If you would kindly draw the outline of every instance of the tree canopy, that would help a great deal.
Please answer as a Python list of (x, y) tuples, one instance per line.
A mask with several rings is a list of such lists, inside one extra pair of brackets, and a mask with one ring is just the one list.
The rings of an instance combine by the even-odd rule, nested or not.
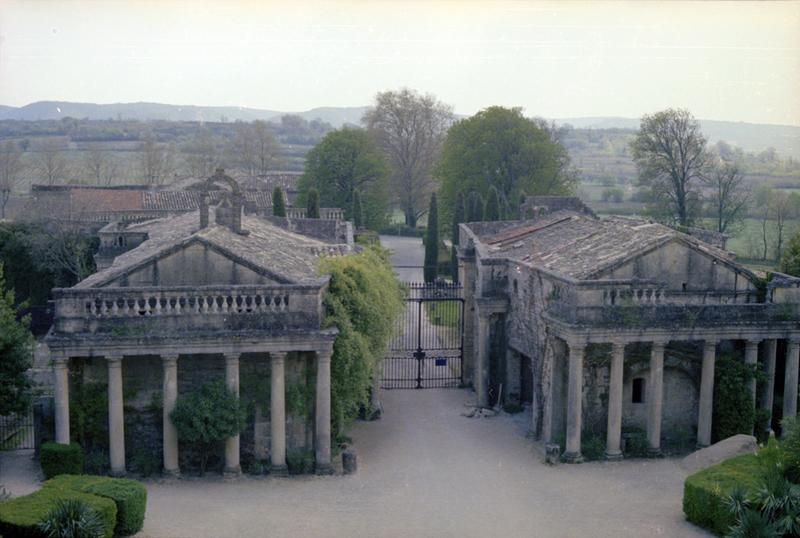
[(385, 225), (389, 212), (388, 165), (368, 134), (362, 129), (345, 128), (328, 133), (307, 155), (305, 172), (300, 181), (299, 188), (301, 197), (307, 197), (311, 189), (316, 189), (319, 193), (321, 204), (328, 207), (338, 207), (345, 210), (347, 218), (354, 219), (354, 193), (358, 190), (363, 213), (363, 226), (375, 230)]
[(459, 121), (450, 128), (444, 143), (441, 156), (435, 167), (435, 176), (441, 182), (440, 197), (441, 220), (449, 224), (453, 217), (453, 208), (458, 191), (475, 192), (486, 198), (491, 187), (495, 187), (502, 201), (501, 205), (517, 206), (522, 194), (567, 194), (573, 192), (576, 183), (577, 173), (571, 165), (568, 152), (558, 139), (558, 132), (543, 120), (525, 118), (521, 108), (507, 108), (495, 106), (481, 111), (471, 117)]
[(286, 210), (285, 199), (283, 189), (279, 186), (277, 186), (273, 189), (272, 198), (273, 216), (278, 217), (286, 217)]
[(430, 200), (425, 245), (424, 268), (424, 280), (428, 283), (435, 281), (437, 276), (438, 262), (439, 233), (438, 220), (438, 211), (436, 194), (432, 192)]
[(313, 219), (320, 219), (320, 202), (319, 191), (314, 188), (309, 190), (307, 197), (307, 206), (306, 218)]
[(789, 241), (787, 247), (783, 253), (779, 266), (779, 270), (782, 272), (793, 276), (800, 277), (800, 232), (794, 235)]
[(26, 374), (27, 369), (31, 366), (33, 338), (28, 329), (29, 318), (24, 318), (19, 322), (16, 317), (17, 311), (15, 304), (14, 290), (6, 288), (5, 280), (3, 276), (3, 266), (0, 262), (0, 415), (6, 415), (13, 412), (23, 412), (29, 404), (31, 384)]

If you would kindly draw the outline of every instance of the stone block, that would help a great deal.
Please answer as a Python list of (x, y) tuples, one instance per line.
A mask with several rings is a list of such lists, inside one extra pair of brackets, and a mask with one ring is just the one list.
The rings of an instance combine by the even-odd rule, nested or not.
[(560, 461), (561, 450), (560, 445), (553, 443), (549, 443), (545, 445), (545, 463), (552, 465), (557, 465)]
[(687, 456), (681, 461), (680, 466), (688, 472), (693, 473), (739, 455), (746, 454), (755, 453), (757, 449), (757, 443), (756, 438), (750, 435), (741, 434), (737, 434), (705, 448), (698, 450)]

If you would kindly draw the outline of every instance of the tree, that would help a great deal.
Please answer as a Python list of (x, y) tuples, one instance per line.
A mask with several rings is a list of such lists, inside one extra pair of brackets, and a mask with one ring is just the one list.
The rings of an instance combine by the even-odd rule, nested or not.
[(212, 134), (207, 128), (202, 128), (195, 133), (193, 140), (183, 146), (182, 151), (185, 155), (185, 161), (188, 173), (193, 177), (200, 178), (206, 178), (212, 176), (217, 168), (222, 165), (217, 145), (217, 141)]
[(456, 204), (454, 210), (453, 222), (451, 234), (451, 240), (452, 244), (451, 253), (451, 274), (453, 282), (459, 282), (458, 270), (457, 248), (460, 243), (460, 235), (459, 224), (463, 222), (466, 216), (465, 199), (463, 191), (459, 191), (456, 198)]
[(118, 171), (118, 164), (116, 160), (109, 151), (105, 150), (101, 144), (90, 144), (83, 156), (82, 163), (82, 172), (97, 185), (110, 185), (115, 178)]
[(276, 186), (273, 190), (272, 196), (272, 200), (273, 216), (278, 217), (286, 217), (286, 210), (285, 199), (283, 190), (280, 186)]
[(307, 199), (307, 207), (306, 218), (313, 219), (320, 219), (320, 208), (319, 193), (316, 189), (312, 189), (308, 192)]
[(214, 447), (226, 439), (240, 433), (246, 420), (245, 410), (238, 396), (221, 381), (213, 381), (205, 384), (197, 391), (179, 396), (170, 417), (177, 430), (180, 441), (199, 444), (201, 456), (200, 468), (201, 475), (205, 473), (209, 454)]
[(277, 160), (279, 146), (268, 124), (261, 120), (256, 120), (249, 124), (240, 121), (236, 128), (236, 132), (231, 149), (232, 160), (251, 176), (265, 175), (274, 165)]
[(437, 276), (438, 264), (439, 231), (438, 224), (438, 214), (436, 194), (432, 192), (430, 200), (425, 245), (424, 270), (424, 279), (426, 283), (434, 282)]
[(474, 191), (472, 191), (469, 196), (467, 204), (466, 222), (478, 222), (483, 221), (483, 212), (484, 208), (482, 199), (480, 194)]
[(485, 221), (496, 221), (500, 220), (500, 208), (499, 195), (497, 190), (494, 186), (490, 187), (486, 202), (483, 217)]
[(800, 232), (798, 232), (790, 239), (786, 249), (781, 258), (779, 269), (783, 273), (798, 277), (800, 277)]
[(63, 144), (58, 140), (54, 138), (47, 138), (33, 154), (33, 166), (38, 180), (48, 185), (54, 185), (65, 180), (69, 173), (68, 163), (62, 148)]
[(20, 182), (25, 165), (22, 159), (22, 150), (13, 142), (9, 140), (0, 146), (0, 219), (5, 219), (5, 212), (6, 206), (11, 194)]
[(140, 174), (145, 184), (153, 186), (157, 185), (161, 185), (174, 173), (176, 165), (175, 160), (175, 146), (158, 143), (152, 131), (148, 130), (143, 136), (139, 148), (138, 162)]
[(353, 192), (353, 204), (352, 215), (354, 226), (356, 230), (361, 229), (364, 225), (364, 219), (363, 210), (360, 193), (358, 190)]
[(746, 214), (750, 200), (750, 192), (746, 189), (744, 178), (737, 165), (723, 162), (713, 166), (710, 172), (706, 175), (705, 180), (712, 192), (708, 201), (709, 212), (714, 218), (716, 230), (721, 233), (727, 233), (741, 223)]
[(33, 338), (28, 329), (29, 320), (27, 316), (17, 321), (18, 308), (15, 304), (15, 295), (13, 289), (7, 289), (3, 273), (3, 266), (0, 262), (0, 415), (5, 415), (16, 412), (23, 412), (27, 409), (30, 402), (31, 383), (26, 372), (32, 365), (32, 354)]
[[(459, 190), (473, 191), (486, 198), (491, 187), (497, 188), (501, 205), (518, 206), (521, 195), (568, 194), (573, 192), (577, 181), (577, 172), (571, 164), (568, 152), (559, 139), (561, 133), (543, 120), (525, 118), (520, 108), (506, 108), (494, 106), (481, 111), (471, 117), (459, 121), (450, 128), (443, 146), (441, 157), (435, 166), (435, 175), (441, 182), (441, 209), (444, 220), (450, 223), (456, 196)], [(470, 210), (468, 205), (468, 220), (472, 220), (476, 215), (469, 215)]]
[(425, 202), (436, 187), (431, 174), (432, 167), (438, 156), (446, 133), (454, 117), (451, 107), (439, 101), (431, 94), (422, 95), (410, 89), (377, 93), (373, 107), (365, 113), (362, 121), (391, 165), (391, 185), (397, 200), (404, 213), (406, 226), (416, 227), (418, 218), (425, 213)]
[(641, 120), (640, 129), (631, 143), (632, 155), (638, 171), (640, 185), (649, 185), (656, 207), (652, 209), (671, 221), (683, 226), (691, 225), (697, 214), (699, 197), (697, 187), (708, 159), (706, 148), (706, 140), (701, 133), (699, 124), (687, 110), (679, 109), (669, 109), (650, 115), (645, 115)]
[(775, 192), (771, 198), (772, 205), (774, 209), (774, 224), (776, 241), (775, 250), (775, 259), (780, 260), (783, 252), (785, 233), (789, 221), (796, 219), (800, 213), (800, 195), (794, 192), (788, 195), (781, 193)]
[(329, 133), (307, 154), (305, 172), (299, 183), (300, 199), (307, 198), (310, 189), (316, 189), (320, 195), (320, 203), (328, 207), (338, 207), (345, 210), (347, 218), (353, 219), (353, 195), (358, 190), (363, 210), (363, 219), (362, 226), (376, 231), (385, 225), (389, 212), (389, 189), (388, 185), (389, 169), (385, 159), (366, 131), (362, 129), (344, 128)]

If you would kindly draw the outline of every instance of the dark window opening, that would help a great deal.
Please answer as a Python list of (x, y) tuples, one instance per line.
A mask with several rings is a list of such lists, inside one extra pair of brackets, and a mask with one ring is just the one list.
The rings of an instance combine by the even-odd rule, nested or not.
[(644, 403), (645, 380), (644, 378), (634, 378), (632, 385), (632, 403)]
[(687, 283), (682, 283), (682, 291), (687, 291)]

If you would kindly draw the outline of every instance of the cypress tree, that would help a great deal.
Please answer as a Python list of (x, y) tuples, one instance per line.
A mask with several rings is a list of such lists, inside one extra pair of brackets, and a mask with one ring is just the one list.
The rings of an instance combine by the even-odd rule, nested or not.
[(308, 193), (307, 200), (307, 207), (306, 218), (315, 219), (320, 219), (319, 192), (315, 189), (310, 189)]
[(483, 200), (479, 193), (472, 191), (469, 196), (467, 208), (467, 222), (479, 222), (483, 220)]
[(500, 220), (500, 206), (498, 193), (496, 187), (491, 186), (488, 193), (483, 217), (485, 221), (496, 221)]
[(273, 216), (278, 217), (286, 217), (286, 211), (285, 200), (283, 190), (280, 186), (276, 186), (273, 191), (272, 198)]
[(438, 231), (438, 212), (436, 195), (434, 192), (431, 196), (428, 214), (428, 221), (426, 234), (424, 266), (424, 279), (426, 283), (434, 282), (437, 276), (439, 236)]
[(352, 209), (354, 226), (357, 230), (358, 229), (362, 228), (364, 220), (363, 214), (363, 210), (360, 193), (356, 190), (353, 194), (353, 211)]

